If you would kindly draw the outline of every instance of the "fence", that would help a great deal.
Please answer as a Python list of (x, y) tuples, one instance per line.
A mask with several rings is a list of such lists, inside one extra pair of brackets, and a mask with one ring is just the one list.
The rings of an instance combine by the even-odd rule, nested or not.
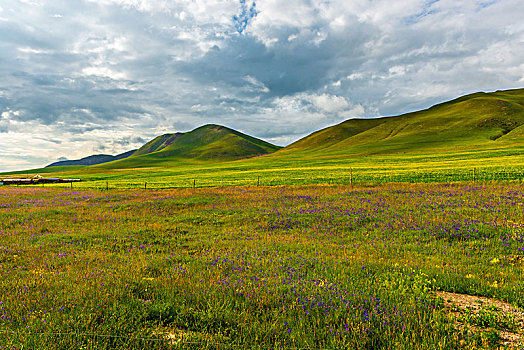
[(523, 182), (524, 176), (524, 167), (520, 168), (504, 168), (496, 169), (490, 168), (446, 169), (435, 171), (419, 171), (401, 170), (397, 171), (385, 170), (355, 169), (319, 170), (313, 171), (309, 170), (289, 172), (284, 171), (278, 172), (251, 173), (245, 174), (240, 172), (227, 176), (208, 174), (199, 174), (195, 176), (186, 175), (180, 176), (163, 176), (150, 177), (143, 180), (131, 179), (88, 179), (81, 182), (60, 184), (23, 185), (34, 187), (58, 187), (76, 189), (94, 189), (103, 190), (126, 189), (136, 189), (151, 190), (158, 189), (191, 188), (252, 186), (312, 185), (317, 184), (339, 184), (352, 186), (358, 184), (364, 185), (369, 184), (402, 183), (453, 183), (457, 182), (474, 183), (501, 181)]

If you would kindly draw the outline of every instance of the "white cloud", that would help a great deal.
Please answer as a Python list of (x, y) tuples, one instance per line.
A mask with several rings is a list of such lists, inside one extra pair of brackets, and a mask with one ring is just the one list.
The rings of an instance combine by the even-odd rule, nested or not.
[(103, 54), (107, 55), (111, 52), (124, 52), (129, 49), (127, 45), (127, 40), (125, 36), (115, 36), (111, 34), (102, 32), (97, 35), (93, 35), (93, 33), (87, 33), (79, 37), (73, 48), (70, 52), (74, 54), (82, 55), (91, 54)]
[(0, 116), (1, 116), (2, 119), (7, 120), (12, 119), (21, 115), (23, 113), (20, 111), (14, 111), (9, 109), (7, 110), (2, 112)]
[(47, 54), (51, 52), (47, 50), (45, 50), (37, 49), (29, 47), (20, 47), (19, 46), (18, 51), (23, 53), (38, 54)]
[(278, 110), (293, 110), (297, 111), (306, 109), (313, 110), (323, 113), (331, 114), (344, 111), (352, 107), (345, 97), (335, 95), (323, 94), (311, 94), (301, 93), (293, 96), (286, 96), (282, 98), (277, 98), (274, 103)]
[(201, 104), (197, 104), (190, 107), (191, 111), (198, 112), (203, 112), (208, 110), (208, 107), (206, 106), (202, 106)]
[(348, 80), (360, 80), (364, 78), (364, 73), (362, 72), (357, 72), (349, 75), (347, 77)]
[(95, 67), (91, 66), (93, 67), (87, 67), (83, 69), (82, 68), (81, 74), (87, 76), (91, 76), (106, 77), (115, 80), (123, 80), (127, 79), (127, 74), (123, 72), (117, 72), (107, 67)]
[(247, 88), (249, 91), (253, 91), (258, 92), (267, 93), (270, 91), (263, 83), (259, 81), (254, 77), (248, 75), (243, 78), (243, 79), (250, 84)]
[[(102, 153), (115, 155), (133, 149), (137, 148), (143, 144), (140, 132), (126, 125), (124, 128), (120, 127), (117, 138), (114, 131), (118, 124), (110, 124), (104, 129), (95, 123), (87, 122), (79, 126), (89, 130), (79, 134), (65, 132), (57, 125), (43, 126), (34, 121), (19, 123), (17, 127), (0, 137), (0, 147), (3, 151), (0, 155), (0, 172), (31, 168), (42, 167), (56, 161), (57, 158), (65, 156), (70, 159), (78, 159), (91, 154)], [(12, 116), (17, 112), (8, 111), (2, 113), (2, 118), (7, 115)], [(0, 119), (0, 129), (1, 125), (3, 119)]]
[(323, 94), (319, 95), (310, 95), (305, 98), (310, 101), (316, 108), (322, 111), (329, 113), (339, 112), (346, 109), (350, 106), (348, 102), (344, 97), (334, 95)]
[(27, 5), (34, 6), (42, 6), (43, 4), (41, 2), (28, 0), (17, 0), (23, 3)]
[(129, 9), (133, 9), (147, 13), (165, 13), (176, 16), (182, 20), (190, 19), (198, 23), (203, 23), (226, 24), (230, 23), (232, 14), (239, 9), (239, 4), (233, 1), (221, 0), (181, 0), (177, 1), (161, 0), (87, 0), (100, 5), (117, 5)]
[(394, 66), (389, 68), (389, 73), (391, 77), (396, 76), (401, 76), (406, 74), (406, 67), (404, 66)]
[(366, 116), (366, 112), (363, 106), (359, 104), (358, 104), (353, 107), (347, 110), (345, 110), (340, 113), (340, 117), (344, 119), (348, 119), (360, 117), (364, 117)]

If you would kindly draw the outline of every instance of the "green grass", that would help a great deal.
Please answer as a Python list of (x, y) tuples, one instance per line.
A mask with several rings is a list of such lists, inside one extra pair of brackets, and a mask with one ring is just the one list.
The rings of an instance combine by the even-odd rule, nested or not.
[[(498, 183), (482, 185), (470, 184), (455, 185), (423, 184), (285, 186), (269, 187), (256, 186), (163, 190), (75, 190), (55, 188), (0, 187), (0, 346), (11, 349), (62, 349), (223, 348), (227, 346), (258, 349), (267, 348), (390, 349), (489, 348), (500, 345), (496, 333), (459, 331), (434, 291), (441, 290), (498, 298), (524, 308), (523, 272), (524, 248), (522, 213), (524, 190), (520, 184)], [(472, 324), (515, 329), (513, 322), (498, 317), (493, 309), (469, 319)]]
[(16, 175), (16, 177), (31, 177), (37, 174), (50, 174), (50, 175), (75, 172), (88, 168), (84, 165), (74, 165), (70, 166), (57, 166), (42, 168), (31, 170), (24, 170), (9, 172), (5, 175)]
[[(524, 148), (515, 147), (511, 148), (434, 154), (434, 153), (411, 155), (378, 155), (371, 157), (330, 157), (294, 158), (277, 154), (232, 162), (214, 163), (182, 160), (162, 163), (162, 166), (148, 163), (140, 163), (140, 157), (136, 157), (133, 169), (107, 169), (102, 166), (89, 167), (74, 171), (47, 174), (51, 176), (76, 177), (83, 179), (83, 183), (75, 183), (73, 188), (143, 188), (146, 182), (148, 188), (176, 188), (201, 187), (254, 185), (258, 183), (271, 186), (327, 183), (340, 184), (391, 183), (399, 182), (414, 183), (448, 183), (472, 181), (475, 172), (475, 180), (481, 183), (503, 180), (521, 182), (524, 178)], [(28, 173), (38, 174), (40, 169)], [(68, 184), (47, 186), (69, 186)]]

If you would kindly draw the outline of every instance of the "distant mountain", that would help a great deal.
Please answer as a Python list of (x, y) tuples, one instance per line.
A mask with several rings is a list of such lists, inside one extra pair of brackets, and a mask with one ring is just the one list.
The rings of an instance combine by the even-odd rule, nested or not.
[(489, 93), (475, 93), (436, 105), (428, 109), (398, 116), (369, 119), (351, 119), (334, 126), (313, 133), (297, 141), (277, 153), (282, 155), (288, 153), (306, 153), (327, 156), (331, 154), (370, 154), (417, 153), (431, 151), (451, 151), (463, 149), (477, 149), (502, 146), (506, 147), (517, 144), (524, 144), (524, 89), (516, 89)]
[(51, 164), (45, 167), (63, 166), (78, 165), (95, 165), (113, 161), (123, 159), (128, 157), (135, 153), (138, 150), (132, 150), (115, 156), (102, 154), (97, 155), (93, 155), (77, 160), (71, 160), (59, 161)]

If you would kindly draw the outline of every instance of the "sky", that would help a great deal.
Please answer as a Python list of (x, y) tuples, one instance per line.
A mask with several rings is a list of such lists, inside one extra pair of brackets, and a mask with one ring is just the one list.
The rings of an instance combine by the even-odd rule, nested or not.
[(224, 125), (276, 144), (284, 146), (314, 131), (349, 119), (396, 115), (420, 109), (471, 92), (524, 87), (524, 28), (522, 0), (215, 0), (1, 0), (0, 5), (0, 172), (41, 167), (60, 159), (76, 159), (94, 154), (118, 154), (138, 147), (160, 134), (191, 130), (207, 123)]

